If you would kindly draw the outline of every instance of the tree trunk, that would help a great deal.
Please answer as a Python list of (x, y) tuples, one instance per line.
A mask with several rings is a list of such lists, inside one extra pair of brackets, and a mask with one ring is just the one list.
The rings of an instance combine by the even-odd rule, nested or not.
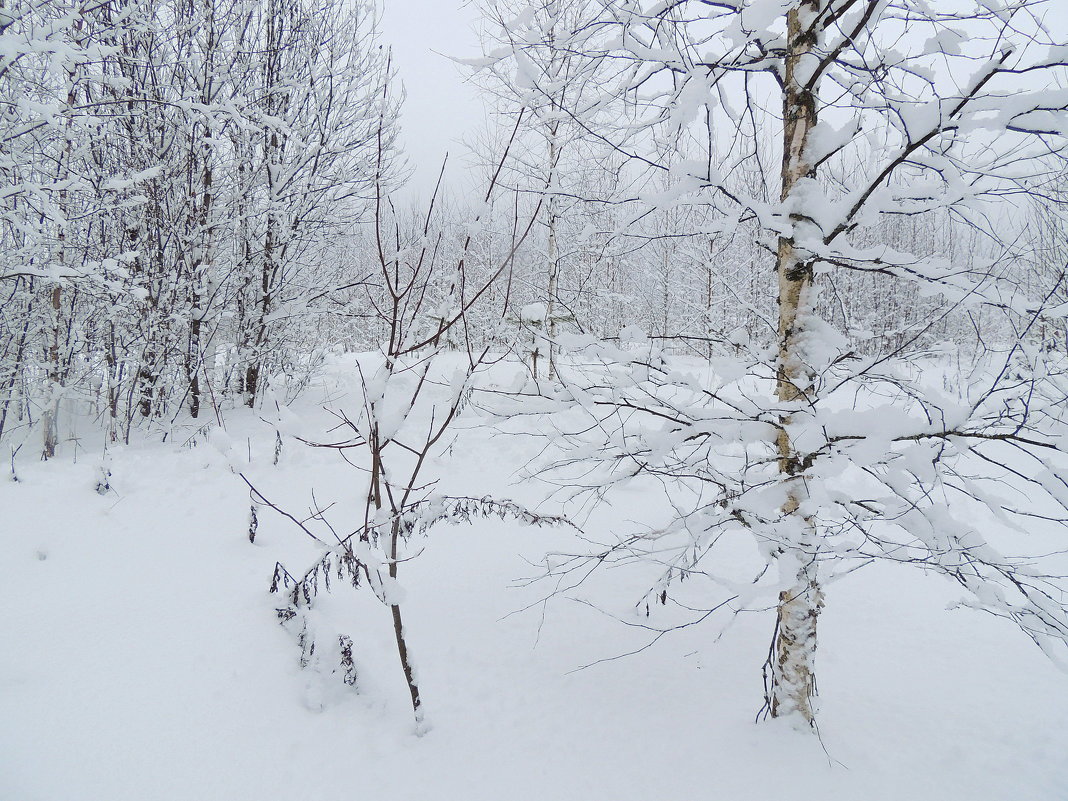
[[(200, 142), (192, 141), (190, 157), (195, 160), (198, 149), (201, 157), (198, 197), (193, 201), (194, 215), (191, 226), (195, 245), (190, 276), (192, 291), (190, 300), (192, 308), (186, 363), (187, 376), (189, 384), (189, 410), (192, 418), (198, 418), (202, 402), (201, 374), (205, 369), (205, 361), (203, 329), (209, 305), (214, 301), (210, 288), (210, 272), (214, 265), (214, 233), (212, 222), (214, 195), (213, 157), (215, 152), (214, 133), (206, 120), (202, 125)], [(203, 74), (199, 76), (201, 101), (207, 109), (213, 101), (215, 93), (215, 73), (218, 42), (216, 37), (214, 0), (204, 0), (201, 13), (204, 28), (203, 59)]]
[[(400, 661), (412, 704), (417, 730), (422, 734), (424, 719), (417, 678), (411, 662), (404, 629), (400, 604), (390, 600), (388, 593), (384, 598), (389, 605), (392, 617), (395, 640)], [(384, 465), (382, 459), (382, 446), (376, 431), (372, 428), (371, 440), (372, 461), (369, 494), (376, 511), (380, 512), (385, 502), (385, 486)], [(390, 532), (388, 575), (395, 586), (398, 574), (399, 543), (401, 532), (401, 522), (394, 508), (395, 515)]]
[(10, 410), (15, 400), (18, 381), (23, 372), (25, 355), (30, 332), (33, 308), (33, 282), (31, 278), (28, 283), (28, 290), (26, 294), (27, 306), (21, 332), (17, 343), (15, 347), (14, 358), (7, 371), (3, 384), (0, 384), (0, 437), (2, 437)]
[[(63, 392), (64, 372), (61, 362), (60, 349), (61, 316), (63, 303), (62, 286), (57, 279), (50, 291), (50, 302), (48, 339), (46, 355), (49, 394), (42, 418), (43, 438), (42, 459), (47, 460), (55, 455), (58, 443), (58, 420)], [(68, 201), (67, 183), (71, 175), (73, 116), (76, 102), (77, 76), (75, 67), (69, 67), (67, 74), (67, 82), (65, 134), (66, 138), (56, 176), (62, 187), (57, 195), (63, 218), (59, 225), (57, 240), (60, 274), (64, 273), (69, 261), (67, 234), (68, 222), (71, 216)], [(79, 16), (73, 27), (76, 38), (80, 38), (83, 22)]]
[(46, 400), (42, 417), (43, 442), (42, 447), (42, 459), (47, 460), (55, 456), (58, 442), (58, 419), (61, 390), (61, 376), (59, 347), (60, 329), (60, 315), (62, 304), (62, 290), (57, 282), (49, 292), (48, 312), (49, 316), (46, 357), (48, 385), (48, 396)]
[(266, 63), (264, 68), (265, 110), (271, 120), (263, 132), (263, 159), (265, 170), (267, 208), (262, 259), (260, 267), (259, 293), (253, 311), (250, 360), (245, 371), (245, 405), (254, 409), (258, 397), (264, 390), (264, 358), (269, 346), (269, 317), (272, 311), (279, 277), (283, 245), (284, 224), (280, 180), (286, 137), (279, 133), (278, 121), (289, 101), (283, 86), (284, 59), (286, 55), (286, 35), (287, 13), (293, 13), (282, 5), (273, 2), (268, 6)]
[[(400, 605), (393, 603), (390, 605), (398, 653), (409, 692), (417, 727), (422, 727), (424, 721), (418, 682), (411, 663), (407, 646)], [(390, 561), (388, 570), (390, 578), (395, 582), (397, 578), (398, 568), (398, 543), (400, 535), (400, 521), (395, 518), (391, 532), (391, 538)]]
[[(558, 270), (559, 260), (558, 253), (557, 230), (558, 217), (556, 209), (556, 198), (550, 194), (547, 205), (548, 229), (547, 257), (548, 265), (548, 280), (545, 328), (547, 339), (547, 355), (548, 359), (547, 376), (549, 380), (554, 380), (556, 376), (556, 366), (555, 362), (557, 329), (556, 322), (556, 298), (558, 291)], [(554, 139), (550, 146), (550, 160), (555, 159), (556, 144)]]
[[(548, 277), (546, 315), (544, 324), (547, 340), (547, 378), (554, 381), (556, 374), (555, 356), (556, 348), (555, 341), (557, 336), (556, 317), (556, 299), (558, 292), (558, 278), (559, 258), (557, 234), (558, 221), (557, 200), (554, 194), (550, 194), (546, 203), (548, 232), (547, 236), (547, 259)], [(549, 129), (549, 141), (548, 152), (550, 175), (550, 192), (554, 192), (555, 188), (556, 168), (559, 157), (559, 148), (557, 140), (558, 124), (554, 120)]]
[[(559, 261), (557, 233), (559, 217), (556, 194), (558, 177), (557, 170), (560, 157), (559, 128), (560, 124), (557, 116), (563, 97), (558, 98), (554, 95), (550, 103), (551, 117), (548, 126), (548, 182), (549, 194), (546, 206), (548, 231), (547, 240), (547, 259), (548, 277), (546, 315), (543, 329), (547, 339), (547, 378), (551, 381), (556, 378), (557, 329), (556, 325)], [(555, 0), (546, 8), (554, 22), (549, 32), (550, 48), (555, 44), (555, 27), (558, 11)], [(550, 70), (551, 79), (555, 82), (561, 72), (563, 64), (555, 50)]]
[[(775, 717), (798, 713), (811, 725), (814, 721), (812, 701), (815, 691), (814, 659), (817, 642), (817, 619), (823, 604), (816, 555), (818, 534), (811, 520), (801, 516), (799, 509), (804, 497), (803, 460), (794, 448), (788, 433), (798, 402), (805, 400), (814, 380), (800, 342), (812, 304), (813, 265), (811, 259), (800, 253), (795, 244), (800, 231), (811, 224), (798, 213), (790, 214), (795, 230), (779, 239), (777, 259), (779, 326), (779, 345), (776, 396), (788, 409), (781, 417), (777, 440), (779, 468), (788, 486), (788, 496), (782, 510), (788, 521), (796, 523), (794, 542), (788, 544), (780, 558), (784, 589), (780, 595), (776, 632), (772, 650), (767, 701), (770, 714)], [(815, 170), (806, 160), (805, 147), (817, 120), (815, 88), (804, 85), (807, 78), (797, 76), (800, 63), (815, 45), (815, 21), (822, 0), (804, 0), (787, 15), (787, 51), (783, 109), (784, 135), (781, 200), (786, 201), (800, 180), (813, 178)]]

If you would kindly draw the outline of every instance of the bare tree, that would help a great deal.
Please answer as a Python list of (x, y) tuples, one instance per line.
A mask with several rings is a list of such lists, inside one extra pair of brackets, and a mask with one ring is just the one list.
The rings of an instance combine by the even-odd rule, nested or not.
[[(401, 564), (412, 557), (408, 540), (441, 522), (457, 523), (488, 515), (511, 516), (528, 523), (560, 523), (560, 518), (537, 515), (513, 503), (489, 498), (445, 496), (433, 492), (439, 478), (427, 472), (429, 458), (449, 445), (452, 426), (467, 404), (476, 376), (490, 359), (493, 342), (470, 327), (470, 312), (488, 297), (490, 288), (508, 274), (516, 250), (530, 231), (538, 212), (525, 221), (515, 218), (513, 243), (490, 274), (473, 282), (466, 267), (473, 237), (468, 233), (450, 270), (439, 262), (447, 234), (434, 225), (436, 192), (420, 225), (404, 228), (380, 182), (375, 197), (375, 243), (378, 279), (366, 287), (366, 303), (375, 310), (385, 336), (378, 349), (358, 363), (362, 389), (358, 414), (336, 411), (343, 436), (330, 442), (308, 443), (317, 447), (337, 450), (346, 462), (367, 472), (362, 522), (345, 533), (328, 519), (326, 511), (316, 508), (309, 520), (297, 525), (326, 547), (323, 556), (304, 574), (293, 575), (279, 563), (272, 580), (272, 591), (287, 591), (289, 605), (278, 611), (284, 624), (300, 618), (298, 636), (303, 650), (311, 647), (305, 613), (332, 572), (357, 587), (366, 582), (390, 612), (398, 656), (419, 732), (425, 729), (423, 701), (413, 660), (410, 638), (405, 628), (398, 580)], [(508, 152), (506, 148), (483, 201), (486, 209)], [(255, 503), (270, 503), (250, 483)], [(385, 170), (386, 146), (380, 142), (380, 167)], [(501, 320), (507, 312), (507, 293), (497, 318)]]

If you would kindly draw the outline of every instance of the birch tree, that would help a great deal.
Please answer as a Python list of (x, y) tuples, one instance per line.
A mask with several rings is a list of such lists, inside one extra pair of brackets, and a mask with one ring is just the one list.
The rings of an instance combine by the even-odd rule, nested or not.
[[(765, 672), (767, 714), (814, 722), (816, 628), (829, 579), (871, 558), (919, 564), (951, 577), (973, 594), (973, 606), (1013, 620), (1051, 654), (1068, 640), (1063, 584), (995, 550), (974, 520), (976, 506), (998, 523), (1026, 532), (1032, 510), (1019, 499), (1037, 492), (1045, 519), (1068, 522), (1062, 412), (1063, 366), (1042, 356), (1023, 337), (1052, 306), (1024, 292), (1013, 269), (1027, 246), (1010, 230), (1014, 202), (1050, 180), (1050, 163), (1064, 164), (1068, 95), (1063, 88), (1068, 49), (1043, 23), (1044, 4), (1035, 0), (964, 0), (935, 7), (919, 0), (684, 0), (655, 4), (603, 2), (599, 17), (559, 38), (561, 49), (604, 65), (604, 104), (615, 98), (619, 125), (587, 125), (639, 169), (671, 175), (674, 192), (645, 199), (661, 207), (685, 200), (707, 205), (706, 233), (727, 233), (750, 224), (775, 264), (777, 320), (774, 351), (738, 342), (712, 341), (711, 376), (687, 371), (639, 335), (625, 349), (595, 344), (562, 393), (592, 413), (598, 424), (567, 429), (604, 461), (594, 478), (565, 455), (557, 463), (572, 487), (600, 495), (621, 483), (657, 477), (666, 489), (675, 517), (653, 535), (637, 533), (569, 565), (603, 563), (617, 558), (654, 559), (664, 573), (647, 598), (665, 603), (677, 579), (704, 574), (711, 554), (735, 532), (752, 535), (768, 566), (752, 582), (777, 596), (774, 635)], [(873, 276), (941, 299), (892, 346), (873, 347), (868, 333), (831, 326), (820, 290), (841, 273)], [(976, 368), (960, 376), (956, 397), (924, 380), (925, 358), (916, 345), (939, 321), (982, 314), (1000, 316), (996, 337), (979, 336)], [(985, 257), (956, 262), (922, 249), (923, 241), (896, 247), (871, 239), (883, 219), (947, 214), (986, 240)], [(776, 137), (782, 161), (766, 198), (730, 178), (760, 157), (754, 146), (765, 131)], [(705, 137), (705, 159), (661, 158), (665, 142), (683, 151), (697, 137)], [(728, 581), (735, 604), (757, 604), (759, 595)], [(863, 166), (842, 183), (832, 168), (845, 158)]]
[(607, 186), (602, 174), (610, 164), (597, 163), (609, 156), (607, 152), (590, 152), (591, 140), (566, 109), (582, 109), (588, 117), (597, 79), (595, 64), (575, 57), (560, 44), (559, 34), (573, 28), (589, 17), (592, 6), (584, 0), (544, 0), (534, 3), (494, 0), (483, 3), (483, 47), (487, 57), (471, 62), (480, 83), (506, 110), (524, 108), (532, 141), (518, 151), (510, 168), (520, 189), (541, 197), (541, 224), (544, 230), (544, 268), (540, 279), (544, 288), (535, 295), (540, 305), (527, 311), (539, 320), (534, 351), (534, 369), (543, 355), (548, 379), (555, 379), (558, 326), (573, 315), (561, 298), (561, 266), (578, 256), (583, 239), (566, 218), (580, 215), (579, 207), (585, 201), (605, 200), (590, 193), (593, 186)]

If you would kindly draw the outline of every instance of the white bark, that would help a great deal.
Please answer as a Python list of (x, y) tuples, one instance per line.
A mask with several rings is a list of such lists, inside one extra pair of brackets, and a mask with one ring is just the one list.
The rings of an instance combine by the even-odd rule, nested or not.
[[(823, 604), (815, 554), (818, 535), (808, 518), (797, 521), (800, 541), (790, 544), (782, 559), (799, 564), (793, 576), (784, 576), (785, 587), (780, 596), (777, 628), (771, 661), (771, 678), (768, 701), (772, 717), (798, 713), (811, 724), (813, 720), (812, 697), (815, 692), (814, 660), (817, 641), (817, 619)], [(794, 240), (807, 223), (794, 214), (794, 235), (780, 237), (777, 258), (779, 325), (779, 349), (777, 373), (777, 398), (788, 407), (803, 401), (813, 382), (800, 342), (806, 323), (805, 316), (811, 313), (812, 265), (798, 250)], [(816, 42), (810, 27), (820, 7), (820, 0), (804, 0), (788, 14), (788, 39), (783, 101), (784, 137), (782, 171), (782, 201), (787, 202), (798, 181), (812, 177), (815, 168), (806, 161), (805, 148), (817, 120), (815, 89), (806, 87), (797, 70)], [(802, 458), (795, 450), (788, 433), (793, 417), (788, 413), (781, 416), (776, 443), (780, 470), (788, 485), (788, 497), (782, 511), (789, 516), (799, 516), (804, 491)]]

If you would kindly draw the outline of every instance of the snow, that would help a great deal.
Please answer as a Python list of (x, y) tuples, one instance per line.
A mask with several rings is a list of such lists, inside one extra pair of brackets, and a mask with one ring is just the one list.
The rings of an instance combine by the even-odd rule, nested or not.
[[(771, 636), (772, 612), (754, 612), (683, 629), (624, 659), (654, 638), (633, 611), (643, 578), (626, 568), (597, 574), (564, 596), (541, 603), (550, 586), (522, 581), (547, 552), (575, 550), (573, 534), (497, 520), (434, 528), (417, 558), (403, 564), (391, 600), (405, 593), (405, 625), (421, 681), (430, 731), (417, 737), (393, 645), (388, 611), (368, 590), (336, 585), (308, 616), (321, 644), (321, 671), (301, 670), (294, 634), (276, 623), (281, 599), (266, 592), (276, 559), (298, 569), (322, 552), (305, 536), (262, 505), (256, 543), (247, 541), (249, 494), (233, 468), (245, 470), (268, 498), (301, 517), (315, 499), (340, 519), (359, 510), (363, 476), (330, 451), (309, 449), (287, 438), (278, 466), (272, 465), (276, 426), (240, 409), (187, 448), (146, 443), (110, 449), (111, 491), (97, 495), (100, 459), (90, 451), (50, 463), (18, 462), (20, 482), (0, 481), (0, 562), (5, 568), (5, 607), (0, 634), (0, 798), (18, 801), (174, 801), (265, 798), (500, 799), (648, 801), (655, 798), (995, 801), (1062, 801), (1068, 782), (1068, 680), (1010, 624), (957, 606), (961, 589), (916, 570), (880, 565), (846, 575), (828, 586), (818, 654), (820, 737), (799, 733), (782, 721), (754, 724), (762, 693), (760, 670)], [(444, 492), (510, 497), (533, 506), (543, 488), (515, 478), (543, 446), (537, 439), (498, 435), (478, 417), (467, 417), (457, 443), (436, 458)], [(584, 521), (587, 531), (622, 533), (656, 517), (656, 495), (637, 489)], [(309, 397), (285, 412), (286, 427), (320, 433), (337, 422)], [(330, 673), (334, 632), (352, 637), (358, 693)], [(345, 408), (360, 408), (360, 399), (338, 395), (359, 383), (343, 375), (320, 391)]]
[(520, 312), (520, 319), (525, 325), (536, 326), (542, 325), (545, 321), (547, 314), (547, 307), (545, 303), (536, 302), (524, 306)]

